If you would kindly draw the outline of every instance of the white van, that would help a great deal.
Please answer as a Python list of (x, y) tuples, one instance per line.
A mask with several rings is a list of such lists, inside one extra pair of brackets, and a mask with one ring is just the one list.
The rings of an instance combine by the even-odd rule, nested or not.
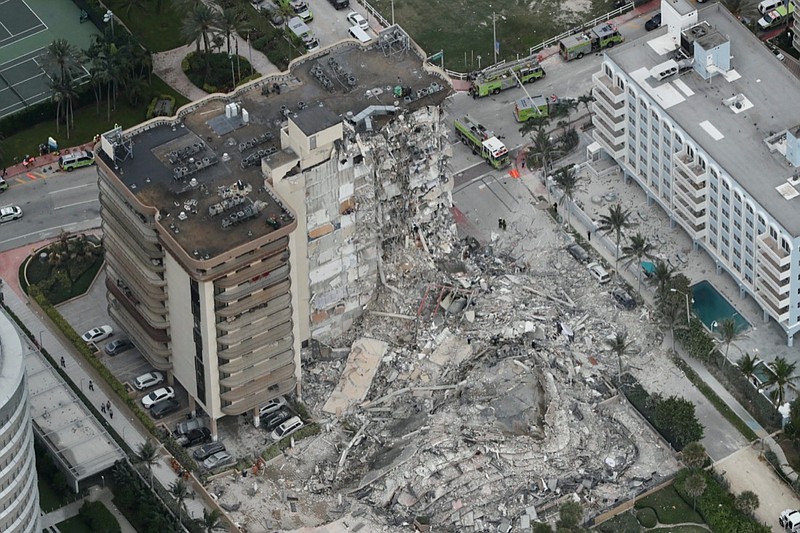
[(779, 6), (785, 5), (783, 0), (762, 0), (758, 5), (758, 11), (763, 15)]
[(307, 51), (312, 52), (319, 49), (319, 42), (313, 33), (303, 21), (298, 17), (293, 17), (288, 21), (287, 26), (294, 35), (302, 41)]
[(367, 44), (373, 40), (365, 30), (358, 26), (351, 26), (349, 30), (350, 35), (358, 40), (363, 44)]

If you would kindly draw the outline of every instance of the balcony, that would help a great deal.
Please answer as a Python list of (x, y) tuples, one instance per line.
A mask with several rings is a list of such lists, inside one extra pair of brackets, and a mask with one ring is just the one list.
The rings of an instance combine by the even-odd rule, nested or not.
[[(593, 122), (596, 127), (603, 128), (609, 136), (614, 138), (615, 142), (620, 142), (624, 140), (625, 126), (624, 120), (620, 120), (615, 122), (601, 111), (597, 111), (592, 117)], [(595, 110), (599, 109), (598, 106), (594, 106)]]
[(617, 103), (624, 102), (624, 90), (613, 83), (613, 80), (602, 71), (596, 73), (592, 75), (593, 84), (593, 88), (597, 89), (597, 92), (602, 94), (613, 103)]
[[(756, 295), (762, 306), (771, 317), (780, 323), (785, 323), (789, 318), (789, 311), (788, 298), (785, 300), (781, 300), (768, 290), (758, 287), (756, 290)], [(785, 304), (781, 304), (781, 302), (786, 302)]]
[(686, 204), (689, 207), (694, 211), (704, 211), (707, 205), (707, 199), (703, 196), (698, 196), (695, 190), (689, 188), (680, 180), (674, 180), (674, 189), (676, 196), (679, 196)]
[(262, 274), (263, 277), (257, 277), (255, 281), (243, 284), (215, 295), (215, 301), (219, 303), (232, 303), (263, 290), (268, 290), (273, 286), (289, 278), (289, 265), (287, 264), (274, 271)]
[(623, 117), (625, 113), (625, 102), (615, 102), (610, 99), (600, 91), (596, 90), (592, 92), (595, 99), (593, 103), (593, 108), (600, 108), (606, 115), (617, 118), (619, 117)]
[(790, 291), (791, 285), (788, 277), (783, 281), (776, 278), (772, 269), (768, 268), (763, 268), (761, 262), (757, 262), (757, 274), (760, 280), (764, 285), (768, 285), (771, 291), (781, 298)]
[(228, 376), (221, 381), (222, 386), (231, 387), (238, 386), (244, 383), (255, 374), (262, 374), (271, 372), (291, 362), (293, 358), (293, 336), (289, 335), (278, 342), (266, 346), (260, 347), (258, 351), (253, 352), (224, 364), (220, 365), (220, 371)]
[(700, 183), (705, 182), (708, 175), (707, 169), (704, 169), (684, 152), (678, 152), (673, 155), (673, 166), (681, 171), (682, 177), (691, 183)]
[(791, 256), (789, 252), (782, 248), (776, 241), (776, 240), (767, 233), (765, 233), (758, 236), (757, 239), (758, 248), (762, 253), (763, 257), (773, 263), (781, 273), (786, 266), (786, 268), (790, 267)]
[(289, 254), (288, 250), (284, 250), (259, 262), (253, 263), (238, 271), (215, 281), (215, 288), (225, 289), (235, 287), (241, 283), (249, 281), (266, 273), (281, 267), (286, 264), (289, 258)]
[(618, 160), (622, 158), (624, 154), (624, 150), (625, 146), (624, 142), (615, 142), (602, 128), (596, 128), (594, 134), (594, 138), (613, 158)]
[(109, 304), (109, 315), (130, 337), (134, 338), (137, 346), (146, 360), (158, 370), (166, 371), (172, 369), (171, 352), (168, 342), (163, 342), (159, 340), (168, 337), (166, 331), (154, 329), (141, 323), (137, 317), (137, 313), (124, 305), (122, 301), (116, 299), (113, 293), (109, 292), (108, 296)]
[(238, 388), (223, 392), (221, 396), (223, 403), (221, 410), (225, 415), (238, 415), (251, 411), (264, 403), (270, 398), (279, 395), (287, 395), (292, 393), (296, 383), (294, 375), (294, 365), (292, 364), (268, 375), (257, 379), (245, 387)]
[(218, 335), (222, 336), (230, 332), (247, 327), (251, 324), (264, 319), (275, 313), (278, 313), (290, 308), (291, 296), (289, 293), (282, 295), (266, 305), (249, 310), (233, 318), (227, 317), (223, 320), (217, 322), (216, 326), (218, 331)]
[(292, 322), (285, 322), (259, 336), (249, 338), (245, 341), (227, 348), (219, 347), (218, 352), (218, 359), (232, 362), (239, 358), (251, 353), (269, 346), (283, 339), (292, 337)]
[[(148, 335), (158, 342), (168, 342), (169, 340), (166, 330), (169, 326), (169, 321), (166, 315), (162, 315), (155, 313), (144, 314), (140, 308), (140, 303), (133, 294), (124, 287), (119, 285), (112, 278), (106, 277), (106, 287), (108, 291), (128, 312), (133, 317), (139, 322)], [(155, 324), (150, 322), (150, 318), (154, 319)]]
[(209, 279), (237, 270), (262, 258), (272, 255), (276, 252), (286, 250), (289, 243), (289, 237), (285, 236), (267, 244), (251, 252), (248, 252), (238, 257), (232, 259), (210, 269), (205, 273), (205, 277)]
[(258, 321), (252, 321), (239, 329), (222, 335), (217, 335), (217, 342), (222, 345), (228, 346), (240, 343), (248, 339), (269, 331), (278, 326), (291, 320), (292, 308), (287, 308), (269, 315)]
[(236, 318), (246, 312), (264, 307), (281, 308), (289, 305), (290, 299), (286, 299), (290, 289), (290, 281), (286, 280), (270, 290), (260, 292), (252, 295), (248, 298), (240, 300), (234, 303), (223, 306), (219, 306), (216, 312), (218, 316), (224, 319), (231, 318)]

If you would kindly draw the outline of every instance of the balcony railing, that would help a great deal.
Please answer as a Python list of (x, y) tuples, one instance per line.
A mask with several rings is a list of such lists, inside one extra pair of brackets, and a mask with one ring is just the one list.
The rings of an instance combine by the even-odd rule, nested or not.
[(764, 252), (763, 256), (772, 261), (782, 271), (784, 267), (790, 267), (791, 254), (783, 248), (769, 234), (765, 233), (757, 236), (758, 249)]

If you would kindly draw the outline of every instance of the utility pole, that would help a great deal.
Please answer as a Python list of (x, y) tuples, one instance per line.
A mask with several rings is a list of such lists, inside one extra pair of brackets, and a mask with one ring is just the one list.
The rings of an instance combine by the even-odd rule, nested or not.
[(394, 0), (392, 0), (391, 3), (391, 21), (392, 25), (395, 25), (395, 17), (394, 4)]

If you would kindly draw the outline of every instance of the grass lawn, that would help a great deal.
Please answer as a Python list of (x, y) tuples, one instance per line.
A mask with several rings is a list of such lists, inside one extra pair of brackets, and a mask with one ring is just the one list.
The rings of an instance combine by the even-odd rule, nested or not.
[[(444, 63), (446, 68), (463, 72), (478, 69), (477, 55), (482, 55), (481, 68), (493, 63), (493, 32), (492, 13), (496, 13), (496, 33), (500, 46), (499, 58), (511, 59), (528, 55), (529, 48), (547, 39), (614, 9), (614, 0), (543, 0), (531, 3), (506, 0), (408, 0), (404, 2), (394, 2), (395, 19), (429, 55), (444, 49)], [(391, 0), (373, 0), (372, 4), (391, 23)]]
[(593, 529), (602, 533), (639, 533), (642, 529), (639, 523), (633, 513), (629, 511), (620, 514), (605, 522)]
[[(101, 253), (92, 263), (88, 264), (82, 272), (72, 272), (74, 280), (70, 286), (63, 286), (59, 283), (54, 284), (51, 290), (45, 290), (44, 294), (53, 305), (58, 305), (58, 304), (85, 293), (89, 288), (103, 264), (104, 259)], [(24, 270), (28, 281), (32, 286), (49, 278), (53, 273), (53, 267), (46, 261), (40, 261), (37, 256), (27, 261), (27, 268)]]
[(687, 523), (685, 522), (703, 524), (703, 520), (697, 512), (679, 496), (671, 484), (663, 489), (649, 496), (637, 501), (635, 506), (637, 509), (649, 507), (654, 509), (658, 517), (660, 523), (664, 524)]
[(51, 120), (39, 123), (6, 138), (3, 142), (3, 149), (6, 161), (10, 163), (21, 160), (24, 155), (38, 153), (38, 145), (47, 141), (48, 136), (52, 136), (58, 143), (59, 147), (67, 147), (76, 146), (91, 141), (94, 135), (108, 131), (116, 124), (120, 124), (123, 128), (129, 128), (144, 121), (146, 117), (147, 107), (152, 97), (162, 94), (170, 94), (176, 98), (176, 109), (190, 101), (177, 93), (157, 76), (153, 75), (151, 85), (151, 95), (135, 107), (128, 105), (123, 96), (118, 100), (116, 110), (111, 110), (111, 118), (107, 121), (106, 102), (102, 100), (99, 114), (95, 103), (75, 109), (74, 127), (70, 132), (70, 138), (66, 138), (66, 132), (63, 126), (56, 133), (55, 114)]
[(61, 533), (93, 533), (91, 528), (84, 522), (81, 516), (75, 516), (75, 517), (68, 519), (56, 525)]
[(173, 10), (171, 0), (161, 0), (162, 7), (160, 14), (156, 9), (159, 0), (145, 0), (140, 3), (144, 9), (135, 7), (127, 11), (125, 5), (136, 5), (129, 0), (105, 0), (104, 4), (113, 12), (150, 52), (159, 52), (169, 50), (186, 44), (181, 34), (182, 17)]

